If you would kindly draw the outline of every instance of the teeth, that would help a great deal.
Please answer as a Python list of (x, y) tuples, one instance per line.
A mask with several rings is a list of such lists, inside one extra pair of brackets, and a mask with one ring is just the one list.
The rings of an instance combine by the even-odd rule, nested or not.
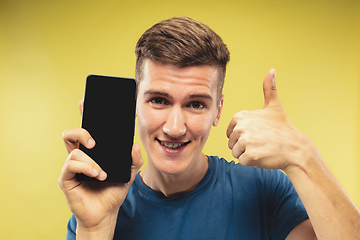
[(169, 148), (175, 149), (180, 147), (186, 144), (182, 143), (172, 143), (160, 142), (161, 144), (162, 145)]

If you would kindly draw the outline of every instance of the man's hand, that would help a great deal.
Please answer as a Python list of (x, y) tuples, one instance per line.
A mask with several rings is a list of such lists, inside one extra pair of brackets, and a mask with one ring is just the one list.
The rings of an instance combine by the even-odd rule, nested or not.
[[(76, 177), (76, 173), (82, 173), (90, 177), (94, 177), (101, 181), (106, 179), (106, 173), (101, 169), (99, 165), (83, 152), (78, 149), (79, 143), (88, 148), (94, 147), (96, 143), (89, 133), (84, 129), (78, 128), (64, 131), (63, 137), (66, 148), (69, 154), (64, 165), (59, 178), (59, 184), (64, 193), (70, 209), (77, 219), (78, 227), (78, 235), (81, 235), (85, 232), (90, 235), (82, 235), (89, 238), (92, 233), (98, 234), (103, 232), (109, 235), (105, 236), (101, 235), (103, 239), (107, 238), (112, 239), (112, 235), (115, 227), (118, 211), (126, 197), (128, 190), (143, 162), (140, 151), (140, 145), (136, 143), (133, 145), (132, 154), (133, 163), (132, 168), (131, 179), (128, 183), (120, 184), (116, 183), (82, 182), (78, 181)], [(82, 112), (82, 101), (79, 102), (80, 110)]]
[(279, 100), (275, 84), (275, 70), (271, 69), (264, 80), (263, 87), (265, 101), (263, 109), (251, 111), (243, 111), (235, 114), (227, 129), (228, 143), (233, 155), (242, 165), (270, 169), (282, 169), (286, 173), (307, 210), (311, 223), (307, 220), (297, 226), (288, 237), (292, 239), (310, 239), (318, 237), (320, 239), (360, 239), (360, 212), (325, 163), (313, 142), (304, 134), (294, 127), (288, 118)]
[(297, 165), (297, 160), (304, 150), (302, 146), (309, 146), (312, 142), (301, 132), (295, 128), (288, 118), (282, 105), (279, 99), (275, 83), (275, 77), (276, 73), (275, 69), (271, 69), (266, 76), (263, 83), (263, 88), (265, 104), (262, 109), (250, 111), (241, 111), (234, 115), (227, 129), (227, 136), (229, 139), (228, 146), (232, 151), (233, 156), (238, 159), (241, 164), (245, 166), (253, 166), (258, 168), (275, 169), (280, 169), (284, 170), (293, 164)]

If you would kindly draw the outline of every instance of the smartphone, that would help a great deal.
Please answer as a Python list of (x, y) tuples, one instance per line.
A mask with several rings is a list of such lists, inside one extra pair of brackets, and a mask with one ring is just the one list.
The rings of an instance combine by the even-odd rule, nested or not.
[[(80, 144), (79, 148), (94, 160), (107, 174), (106, 182), (127, 183), (131, 177), (132, 158), (131, 154), (134, 136), (136, 109), (136, 97), (137, 85), (135, 79), (97, 75), (89, 75), (86, 80), (83, 111), (81, 127), (88, 131), (95, 141), (95, 148), (89, 149)], [(77, 178), (81, 181), (99, 181), (95, 178), (92, 178), (82, 174), (77, 174)]]

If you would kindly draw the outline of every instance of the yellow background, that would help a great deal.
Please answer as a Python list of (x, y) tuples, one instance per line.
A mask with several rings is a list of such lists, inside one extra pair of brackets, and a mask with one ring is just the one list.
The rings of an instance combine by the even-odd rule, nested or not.
[[(77, 103), (83, 96), (85, 78), (89, 73), (129, 77), (134, 77), (135, 54), (134, 49), (136, 41), (144, 31), (155, 23), (169, 17), (186, 15), (201, 21), (213, 28), (223, 39), (230, 49), (231, 57), (225, 84), (225, 106), (219, 127), (214, 128), (204, 152), (210, 155), (219, 155), (231, 160), (231, 153), (227, 148), (226, 128), (233, 114), (240, 110), (261, 108), (263, 104), (262, 80), (270, 68), (277, 68), (277, 84), (280, 98), (292, 122), (315, 142), (327, 163), (354, 201), (360, 206), (359, 122), (360, 86), (360, 4), (359, 0), (285, 1), (276, 0), (268, 1), (193, 0), (171, 1), (54, 1), (0, 0), (0, 208), (0, 239), (65, 239), (67, 221), (71, 214), (57, 182), (63, 164), (67, 156), (62, 141), (62, 130), (81, 126)], [(121, 106), (113, 111), (122, 111)]]

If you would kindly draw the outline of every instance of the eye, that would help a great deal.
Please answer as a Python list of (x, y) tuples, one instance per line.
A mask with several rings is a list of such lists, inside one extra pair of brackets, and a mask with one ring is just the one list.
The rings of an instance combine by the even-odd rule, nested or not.
[(169, 103), (166, 99), (159, 97), (154, 97), (156, 98), (152, 98), (150, 101), (152, 104), (161, 105), (163, 104), (168, 105)]
[(192, 102), (187, 106), (195, 109), (201, 109), (205, 108), (205, 104), (201, 102), (197, 101), (193, 101), (195, 102)]

